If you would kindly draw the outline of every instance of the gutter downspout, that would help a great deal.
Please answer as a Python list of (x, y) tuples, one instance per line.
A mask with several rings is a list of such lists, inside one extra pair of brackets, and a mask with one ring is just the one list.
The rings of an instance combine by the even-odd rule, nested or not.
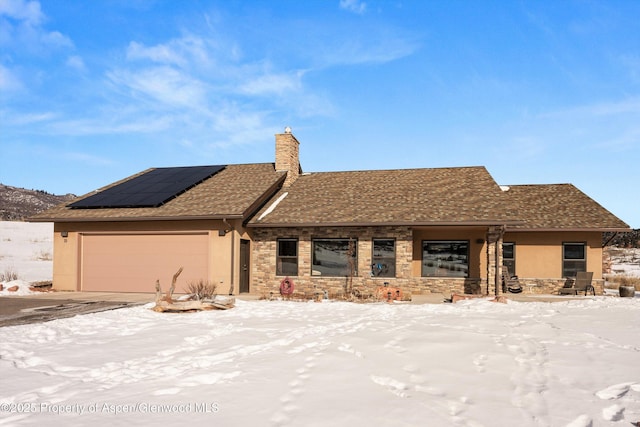
[(227, 230), (232, 232), (231, 237), (231, 261), (230, 282), (229, 295), (233, 295), (234, 291), (235, 279), (235, 234), (233, 226), (228, 222), (226, 218), (223, 218), (223, 222), (226, 226), (225, 231)]
[(602, 244), (602, 248), (606, 247), (618, 234), (618, 232), (613, 232), (613, 233), (609, 239), (605, 242)]

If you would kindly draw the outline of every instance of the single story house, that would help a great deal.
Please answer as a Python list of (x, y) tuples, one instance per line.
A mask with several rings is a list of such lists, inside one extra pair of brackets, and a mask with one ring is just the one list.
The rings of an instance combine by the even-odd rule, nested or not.
[(571, 184), (499, 186), (484, 167), (466, 167), (303, 173), (299, 160), (299, 143), (288, 127), (283, 134), (276, 134), (276, 163), (225, 165), (150, 169), (32, 217), (31, 221), (54, 222), (54, 288), (60, 290), (154, 292), (156, 278), (167, 286), (175, 270), (184, 266), (177, 292), (193, 281), (206, 280), (217, 284), (219, 292), (263, 294), (277, 293), (284, 278), (289, 277), (300, 292), (312, 293), (320, 290), (339, 295), (347, 286), (367, 292), (385, 284), (416, 293), (499, 293), (503, 265), (519, 277), (527, 293), (556, 293), (566, 279), (579, 271), (593, 271), (596, 291), (602, 293), (602, 232), (629, 230), (629, 226)]

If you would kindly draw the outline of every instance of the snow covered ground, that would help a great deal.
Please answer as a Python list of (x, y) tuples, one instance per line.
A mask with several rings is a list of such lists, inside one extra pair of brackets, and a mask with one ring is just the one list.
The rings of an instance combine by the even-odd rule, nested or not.
[(0, 221), (0, 274), (10, 270), (18, 274), (20, 279), (29, 282), (51, 280), (53, 275), (53, 223), (32, 223), (8, 221)]
[(609, 250), (611, 256), (612, 266), (611, 270), (614, 275), (624, 275), (636, 277), (640, 277), (640, 248), (636, 248), (616, 249), (618, 248)]
[[(640, 420), (640, 298), (597, 297), (550, 303), (494, 303), (483, 300), (468, 300), (453, 304), (427, 305), (238, 301), (236, 309), (186, 314), (156, 313), (144, 307), (115, 310), (36, 324), (0, 328), (0, 426), (96, 425), (101, 426), (159, 425), (284, 426), (567, 426), (571, 427), (628, 426)], [(27, 238), (30, 247), (39, 243)], [(24, 265), (14, 258), (15, 267)]]
[(494, 303), (482, 300), (436, 305), (320, 303), (240, 301), (234, 310), (181, 314), (163, 314), (141, 307), (92, 314), (40, 324), (0, 328), (0, 425), (168, 425), (182, 426), (186, 420), (197, 425), (251, 426), (564, 426), (579, 427), (613, 425), (625, 426), (640, 420), (640, 300), (600, 297), (555, 303)]

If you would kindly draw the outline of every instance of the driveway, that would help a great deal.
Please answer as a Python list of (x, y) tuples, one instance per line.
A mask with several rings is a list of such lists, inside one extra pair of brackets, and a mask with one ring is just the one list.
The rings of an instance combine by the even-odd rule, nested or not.
[(156, 294), (146, 294), (108, 293), (98, 292), (94, 293), (74, 292), (51, 293), (22, 296), (0, 296), (0, 327), (42, 322), (79, 315), (140, 305), (154, 301)]

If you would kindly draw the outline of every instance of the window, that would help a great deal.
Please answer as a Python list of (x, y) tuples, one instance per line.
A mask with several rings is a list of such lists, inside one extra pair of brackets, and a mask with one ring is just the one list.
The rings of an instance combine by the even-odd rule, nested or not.
[(344, 276), (357, 275), (357, 240), (351, 239), (314, 239), (312, 242), (312, 275), (332, 276), (337, 277)]
[(395, 255), (395, 239), (373, 239), (373, 246), (371, 272), (372, 276), (377, 277), (395, 277), (396, 256)]
[(277, 239), (277, 258), (276, 275), (283, 276), (298, 276), (298, 239)]
[(516, 275), (515, 254), (515, 243), (509, 242), (503, 242), (503, 265), (507, 267), (511, 275)]
[(582, 272), (586, 271), (586, 258), (585, 243), (563, 243), (563, 260), (562, 273), (563, 277), (575, 277), (577, 272)]
[(469, 241), (422, 241), (422, 277), (468, 277), (468, 257)]

